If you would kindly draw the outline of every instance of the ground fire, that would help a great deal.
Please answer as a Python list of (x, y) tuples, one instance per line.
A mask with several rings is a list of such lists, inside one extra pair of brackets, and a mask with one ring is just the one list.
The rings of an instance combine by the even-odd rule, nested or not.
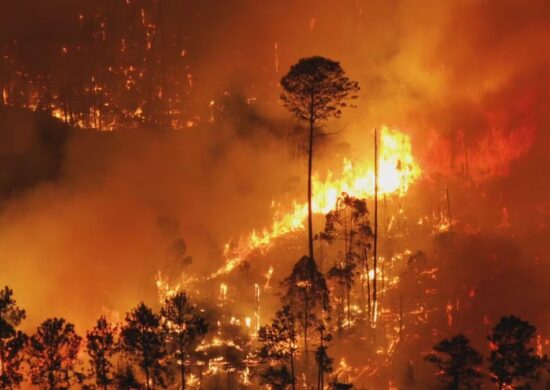
[(550, 59), (550, 6), (547, 1), (451, 1), (311, 0), (299, 1), (59, 0), (51, 2), (24, 0), (0, 6), (0, 389), (392, 389), (547, 389), (550, 384), (550, 322), (549, 195)]

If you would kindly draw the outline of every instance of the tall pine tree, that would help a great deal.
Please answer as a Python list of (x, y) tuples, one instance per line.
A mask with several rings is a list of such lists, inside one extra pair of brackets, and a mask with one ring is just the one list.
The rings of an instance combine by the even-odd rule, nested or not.
[(24, 359), (24, 349), (27, 343), (27, 336), (17, 328), (25, 317), (25, 311), (17, 306), (16, 302), (13, 297), (13, 290), (6, 286), (3, 290), (0, 290), (0, 388), (7, 389), (17, 388), (24, 379), (22, 367), (21, 365)]
[(489, 359), (489, 369), (492, 375), (492, 379), (498, 386), (500, 390), (511, 386), (514, 388), (528, 388), (530, 382), (538, 380), (542, 368), (548, 363), (548, 359), (546, 355), (542, 356), (537, 355), (533, 346), (532, 342), (536, 332), (536, 328), (528, 322), (518, 317), (512, 315), (502, 317), (491, 333), (488, 337), (491, 344), (491, 351)]
[(113, 366), (111, 359), (116, 351), (117, 347), (115, 336), (116, 330), (107, 320), (103, 315), (98, 320), (96, 324), (91, 330), (87, 332), (86, 339), (86, 344), (87, 352), (90, 358), (91, 373), (95, 380), (95, 384), (99, 387), (105, 389), (114, 382)]
[(161, 317), (143, 303), (141, 303), (129, 313), (126, 315), (125, 322), (121, 329), (121, 348), (141, 369), (145, 378), (145, 385), (146, 389), (150, 389), (156, 385), (166, 386), (165, 376), (167, 372), (167, 368), (165, 364), (165, 360), (167, 356), (166, 345), (166, 335), (161, 326)]
[(44, 321), (37, 329), (36, 333), (32, 335), (28, 349), (30, 375), (32, 383), (42, 389), (53, 390), (63, 390), (68, 389), (77, 384), (82, 382), (84, 378), (83, 374), (79, 370), (80, 362), (78, 358), (82, 339), (76, 332), (73, 324), (67, 322), (61, 318), (52, 318)]

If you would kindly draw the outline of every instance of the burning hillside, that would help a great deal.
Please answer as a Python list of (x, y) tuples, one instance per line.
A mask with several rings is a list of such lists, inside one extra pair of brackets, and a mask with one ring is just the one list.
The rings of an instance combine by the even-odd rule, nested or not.
[(549, 275), (550, 190), (547, 179), (550, 115), (550, 55), (544, 44), (550, 39), (550, 8), (546, 1), (440, 1), (310, 0), (299, 2), (136, 0), (24, 0), (4, 5), (0, 17), (0, 289), (0, 388), (233, 389), (339, 389), (486, 388), (515, 389), (548, 387), (550, 330)]

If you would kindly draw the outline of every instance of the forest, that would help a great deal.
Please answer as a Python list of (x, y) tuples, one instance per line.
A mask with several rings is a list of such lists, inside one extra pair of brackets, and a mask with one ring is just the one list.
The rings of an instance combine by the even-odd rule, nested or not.
[(545, 45), (550, 37), (550, 5), (544, 0), (518, 1), (314, 0), (292, 1), (218, 0), (21, 0), (0, 7), (0, 389), (271, 389), (275, 390), (550, 389), (550, 289), (550, 191), (546, 168), (550, 162), (550, 55)]

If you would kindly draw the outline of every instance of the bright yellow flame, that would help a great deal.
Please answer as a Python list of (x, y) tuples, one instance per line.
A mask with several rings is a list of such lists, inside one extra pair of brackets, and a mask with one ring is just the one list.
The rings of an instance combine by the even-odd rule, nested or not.
[[(409, 136), (399, 131), (383, 126), (380, 131), (379, 154), (379, 165), (378, 194), (383, 195), (392, 195), (402, 196), (407, 192), (411, 184), (421, 176), (421, 169), (414, 159), (412, 152), (412, 146)], [(351, 196), (359, 198), (370, 198), (374, 196), (375, 188), (375, 180), (374, 163), (372, 156), (367, 156), (364, 160), (354, 164), (350, 159), (344, 158), (341, 174), (337, 177), (329, 171), (323, 181), (317, 172), (312, 179), (313, 192), (312, 205), (313, 212), (317, 214), (326, 214), (335, 207), (339, 195), (344, 192)], [(252, 252), (258, 250), (263, 253), (269, 249), (276, 238), (295, 232), (303, 230), (307, 216), (307, 203), (299, 203), (295, 201), (290, 211), (286, 211), (274, 204), (273, 222), (269, 228), (265, 228), (260, 231), (254, 230), (246, 237), (241, 238), (236, 248), (232, 248), (228, 243), (224, 252), (226, 259), (224, 266), (210, 276), (214, 277), (231, 272), (238, 265)]]
[(220, 300), (225, 301), (227, 296), (228, 287), (226, 283), (221, 283), (220, 285), (220, 289), (219, 298)]
[(160, 303), (163, 304), (165, 300), (170, 298), (183, 290), (188, 292), (192, 290), (192, 286), (199, 280), (196, 276), (191, 276), (183, 273), (179, 276), (179, 280), (173, 281), (163, 275), (161, 271), (158, 271), (155, 280), (159, 297)]
[(64, 120), (65, 116), (65, 115), (62, 109), (60, 108), (54, 108), (52, 111), (52, 116), (58, 119), (63, 120)]

